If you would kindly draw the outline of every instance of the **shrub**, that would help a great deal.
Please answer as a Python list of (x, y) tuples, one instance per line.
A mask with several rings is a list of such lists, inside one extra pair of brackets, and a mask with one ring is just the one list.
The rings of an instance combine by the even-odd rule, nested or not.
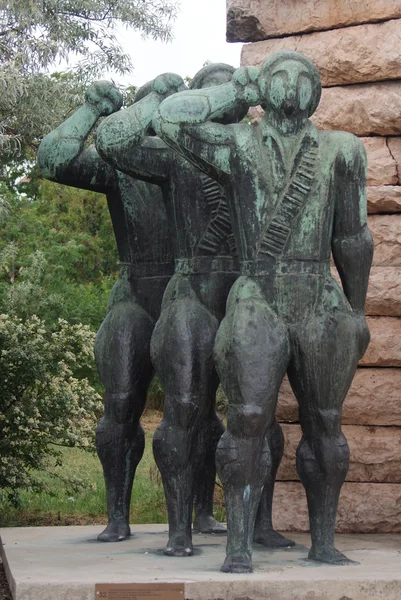
[[(28, 487), (42, 489), (44, 485), (37, 470), (44, 469), (48, 472), (60, 459), (59, 446), (94, 448), (94, 435), (96, 420), (102, 408), (101, 398), (82, 374), (93, 368), (93, 353), (94, 333), (86, 326), (80, 324), (72, 325), (61, 319), (53, 328), (47, 328), (44, 322), (34, 315), (24, 320), (14, 315), (0, 314), (0, 488), (11, 503), (18, 503), (18, 490)], [(80, 481), (65, 481), (71, 487)]]

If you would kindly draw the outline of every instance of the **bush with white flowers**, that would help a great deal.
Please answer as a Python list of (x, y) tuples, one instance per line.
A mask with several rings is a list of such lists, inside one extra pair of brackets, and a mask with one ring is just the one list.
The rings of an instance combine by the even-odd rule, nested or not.
[(41, 469), (48, 469), (50, 462), (55, 464), (60, 454), (59, 446), (93, 448), (96, 422), (102, 407), (101, 398), (83, 375), (94, 368), (93, 355), (94, 334), (85, 324), (71, 325), (63, 320), (49, 328), (36, 316), (23, 320), (14, 315), (0, 314), (0, 490), (13, 502), (18, 501), (18, 490), (29, 487), (40, 488), (42, 484), (37, 472)]

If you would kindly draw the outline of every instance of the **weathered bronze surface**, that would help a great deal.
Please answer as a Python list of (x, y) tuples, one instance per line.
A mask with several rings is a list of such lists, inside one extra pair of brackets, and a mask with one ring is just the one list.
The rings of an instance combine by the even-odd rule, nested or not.
[[(159, 316), (163, 293), (173, 272), (173, 258), (165, 209), (159, 187), (125, 175), (104, 161), (93, 146), (84, 148), (86, 139), (99, 118), (119, 109), (121, 105), (121, 95), (111, 82), (102, 81), (94, 84), (87, 90), (85, 104), (55, 130), (45, 137), (40, 146), (38, 160), (43, 175), (48, 179), (76, 187), (105, 193), (114, 229), (120, 262), (119, 277), (110, 294), (107, 315), (98, 332), (95, 347), (96, 364), (105, 390), (105, 413), (98, 426), (96, 439), (98, 454), (103, 466), (107, 493), (108, 527), (98, 536), (101, 541), (121, 541), (129, 535), (129, 510), (132, 487), (136, 469), (144, 451), (144, 435), (140, 420), (145, 404), (147, 390), (154, 373), (150, 355), (150, 342), (155, 323)], [(213, 460), (212, 474), (208, 463), (199, 465), (199, 484), (197, 490), (196, 516), (198, 527), (203, 531), (213, 518), (213, 497), (215, 469)]]
[[(202, 507), (212, 507), (211, 490), (215, 475), (215, 448), (224, 428), (215, 411), (215, 397), (218, 381), (212, 354), (218, 324), (224, 316), (228, 292), (238, 275), (238, 266), (229, 213), (223, 188), (152, 134), (151, 125), (154, 114), (165, 97), (185, 87), (181, 78), (173, 74), (166, 74), (156, 78), (138, 92), (136, 104), (107, 118), (98, 129), (96, 145), (100, 155), (116, 168), (130, 175), (158, 184), (162, 189), (170, 230), (175, 261), (175, 273), (168, 285), (163, 300), (162, 311), (152, 337), (152, 358), (166, 395), (163, 420), (154, 437), (154, 454), (163, 479), (169, 518), (169, 540), (163, 553), (174, 556), (192, 555), (191, 522), (192, 501), (194, 494), (197, 511), (194, 528), (217, 533), (225, 530), (210, 516), (210, 511), (202, 515)], [(192, 87), (205, 87), (230, 81), (234, 68), (219, 64), (205, 67), (193, 78)], [(291, 543), (271, 529), (271, 510), (265, 513), (266, 544), (287, 545)], [(278, 424), (274, 434), (278, 467), (282, 452), (282, 435)], [(223, 119), (237, 120), (244, 114), (241, 107)], [(202, 464), (207, 464), (207, 475), (199, 469)]]
[[(229, 402), (227, 430), (217, 447), (217, 468), (225, 490), (228, 525), (227, 557), (221, 570), (228, 572), (247, 572), (252, 570), (252, 542), (258, 505), (272, 466), (272, 450), (269, 438), (272, 429), (279, 386), (286, 371), (298, 400), (303, 436), (297, 451), (297, 469), (307, 494), (312, 542), (309, 559), (336, 564), (346, 564), (349, 560), (334, 548), (334, 529), (339, 493), (348, 469), (349, 453), (347, 442), (341, 430), (342, 405), (360, 359), (369, 343), (369, 334), (364, 317), (364, 306), (373, 247), (366, 221), (366, 155), (361, 142), (351, 134), (332, 131), (318, 131), (309, 120), (319, 102), (321, 90), (320, 78), (314, 65), (302, 55), (291, 52), (281, 52), (271, 56), (260, 69), (251, 67), (238, 69), (230, 82), (205, 89), (180, 92), (165, 99), (156, 112), (152, 126), (164, 141), (225, 187), (240, 264), (240, 276), (232, 287), (227, 304), (227, 312), (217, 332), (214, 353), (217, 369)], [(222, 124), (232, 112), (261, 104), (266, 113), (256, 129), (246, 124)], [(343, 291), (332, 278), (329, 267), (331, 251), (342, 281)]]

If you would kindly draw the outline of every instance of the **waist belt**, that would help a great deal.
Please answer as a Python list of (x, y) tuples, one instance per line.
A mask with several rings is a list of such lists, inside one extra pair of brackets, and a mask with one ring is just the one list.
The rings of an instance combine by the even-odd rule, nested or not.
[(175, 259), (175, 274), (179, 274), (186, 275), (200, 273), (225, 272), (233, 272), (238, 271), (238, 263), (233, 257), (225, 256), (198, 256), (190, 258)]
[(240, 263), (240, 274), (246, 276), (270, 276), (290, 274), (304, 274), (325, 275), (330, 273), (330, 264), (329, 260), (319, 261), (295, 260), (280, 260), (276, 261), (267, 259), (267, 260), (244, 261)]
[(119, 265), (119, 277), (122, 278), (136, 279), (146, 277), (159, 277), (163, 276), (170, 277), (173, 273), (173, 262), (163, 262), (159, 263), (155, 262), (140, 262), (136, 263), (120, 262)]

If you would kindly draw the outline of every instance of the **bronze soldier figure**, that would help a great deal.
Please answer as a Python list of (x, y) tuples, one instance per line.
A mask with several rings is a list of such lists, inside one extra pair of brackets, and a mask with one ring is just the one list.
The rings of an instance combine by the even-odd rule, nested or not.
[[(192, 500), (196, 480), (195, 501), (196, 506), (201, 487), (199, 465), (205, 462), (209, 467), (209, 477), (215, 479), (215, 450), (223, 428), (215, 410), (215, 397), (218, 381), (212, 354), (217, 328), (225, 313), (227, 294), (238, 275), (236, 255), (227, 203), (222, 187), (202, 173), (158, 138), (150, 135), (153, 115), (165, 97), (178, 89), (185, 89), (182, 81), (177, 75), (167, 74), (158, 77), (145, 88), (147, 95), (133, 106), (108, 118), (98, 129), (96, 145), (101, 156), (123, 172), (158, 184), (162, 188), (169, 223), (175, 261), (175, 273), (168, 285), (163, 300), (162, 311), (152, 336), (152, 357), (166, 396), (163, 420), (154, 437), (154, 454), (163, 478), (169, 518), (169, 540), (164, 551), (166, 555), (187, 556), (192, 554), (191, 522)], [(192, 86), (203, 87), (231, 81), (233, 68), (220, 64), (207, 66), (195, 76)], [(208, 515), (197, 517), (193, 526), (220, 533), (222, 528)], [(269, 531), (271, 540), (288, 545), (289, 541)], [(242, 108), (224, 118), (238, 120), (243, 114)], [(207, 496), (211, 488), (209, 483), (202, 492)], [(212, 504), (211, 495), (205, 505)]]
[[(86, 93), (85, 103), (68, 119), (43, 139), (39, 149), (38, 160), (42, 173), (46, 178), (65, 184), (106, 194), (120, 261), (119, 277), (110, 294), (107, 315), (98, 332), (95, 347), (96, 364), (105, 390), (105, 413), (98, 426), (96, 438), (98, 454), (103, 466), (107, 493), (108, 525), (97, 539), (107, 542), (121, 541), (130, 535), (129, 518), (130, 501), (135, 472), (144, 452), (144, 435), (140, 420), (145, 404), (147, 391), (154, 373), (150, 355), (150, 342), (155, 323), (160, 314), (162, 296), (173, 271), (173, 260), (166, 216), (160, 188), (120, 172), (102, 159), (93, 145), (85, 148), (85, 142), (98, 119), (120, 109), (122, 102), (121, 95), (111, 82), (101, 81), (90, 86)], [(215, 470), (209, 475), (209, 465), (203, 463), (199, 468), (199, 489), (195, 511), (198, 527), (205, 532), (204, 523), (213, 519), (212, 504)]]
[[(228, 572), (248, 572), (252, 570), (252, 540), (258, 503), (271, 466), (271, 450), (265, 438), (273, 424), (279, 387), (286, 371), (298, 401), (303, 436), (297, 451), (297, 469), (307, 494), (312, 542), (309, 559), (344, 565), (349, 560), (334, 548), (335, 520), (340, 490), (348, 470), (349, 449), (341, 428), (342, 405), (360, 359), (369, 343), (369, 333), (363, 316), (373, 246), (366, 215), (366, 156), (362, 143), (351, 134), (333, 131), (317, 131), (309, 119), (318, 106), (321, 92), (320, 78), (315, 66), (302, 55), (292, 52), (280, 52), (271, 56), (260, 69), (253, 67), (237, 69), (230, 82), (206, 89), (186, 91), (171, 96), (162, 103), (155, 115), (153, 126), (161, 137), (226, 188), (241, 274), (230, 291), (226, 314), (217, 334), (214, 352), (218, 372), (229, 401), (227, 430), (217, 447), (217, 468), (225, 489), (228, 527), (227, 557), (221, 570)], [(262, 122), (254, 128), (246, 124), (219, 124), (219, 118), (231, 111), (260, 104), (266, 110)], [(343, 291), (332, 278), (329, 265), (331, 251), (342, 281)]]

